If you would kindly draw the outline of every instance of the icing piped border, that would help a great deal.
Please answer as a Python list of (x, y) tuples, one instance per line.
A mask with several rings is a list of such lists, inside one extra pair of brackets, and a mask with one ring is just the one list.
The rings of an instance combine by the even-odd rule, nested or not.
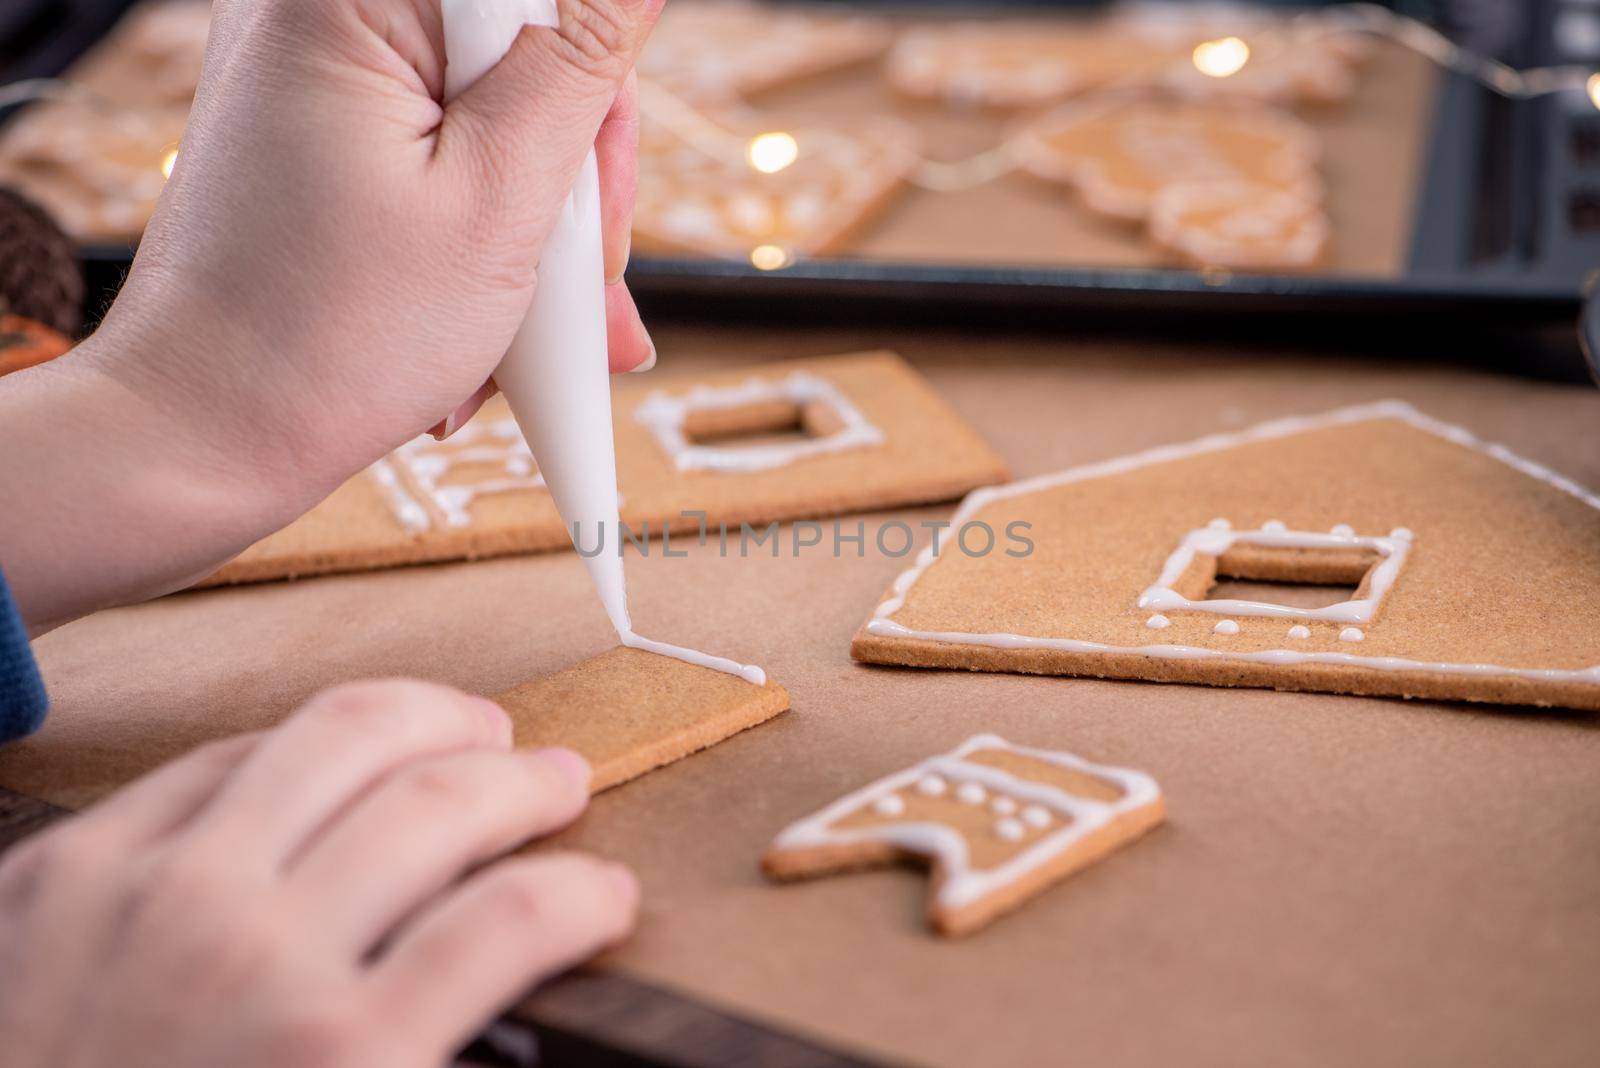
[[(1187, 443), (1159, 446), (1128, 455), (994, 487), (976, 490), (963, 499), (950, 524), (957, 530), (992, 502), (1077, 482), (1100, 478), (1162, 463), (1302, 433), (1390, 417), (1455, 444), (1479, 451), (1600, 511), (1600, 495), (1498, 443), (1484, 442), (1466, 429), (1434, 419), (1402, 401), (1390, 399), (1332, 410), (1318, 415), (1285, 417), (1239, 431), (1211, 434)], [(1010, 634), (912, 630), (888, 618), (904, 606), (906, 595), (937, 557), (931, 544), (920, 551), (913, 565), (894, 579), (890, 597), (880, 603), (864, 629), (873, 636), (1010, 649), (1036, 649), (1088, 653), (1130, 653), (1166, 659), (1218, 659), (1284, 665), (1315, 663), (1354, 666), (1390, 671), (1417, 671), (1486, 677), (1518, 677), (1544, 682), (1600, 683), (1600, 664), (1578, 669), (1517, 668), (1493, 664), (1429, 662), (1389, 656), (1364, 656), (1342, 652), (1312, 652), (1284, 649), (1237, 651), (1171, 644), (1124, 646), (1082, 640)], [(1410, 531), (1396, 531), (1390, 536), (1409, 540)]]

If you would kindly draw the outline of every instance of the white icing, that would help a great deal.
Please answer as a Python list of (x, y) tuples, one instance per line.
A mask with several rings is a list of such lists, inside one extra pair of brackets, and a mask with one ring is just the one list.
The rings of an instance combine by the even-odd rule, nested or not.
[(1227, 519), (1221, 518), (1214, 518), (1207, 524), (1210, 529), (1226, 530), (1231, 528), (1231, 524)]
[(888, 794), (874, 801), (873, 811), (879, 815), (892, 818), (902, 815), (905, 810), (905, 803), (899, 794)]
[(758, 666), (742, 664), (730, 659), (714, 656), (703, 652), (642, 637), (630, 629), (619, 633), (621, 643), (625, 646), (673, 658), (692, 664), (735, 675), (754, 685), (761, 686), (766, 683), (766, 673)]
[(1289, 637), (1295, 639), (1308, 639), (1310, 636), (1310, 629), (1303, 625), (1298, 624), (1289, 628), (1288, 633)]
[(1012, 818), (1005, 818), (996, 822), (994, 826), (994, 833), (999, 837), (1008, 841), (1020, 841), (1026, 834), (1026, 828), (1019, 820)]
[(1044, 828), (1053, 821), (1049, 810), (1039, 805), (1029, 805), (1022, 810), (1021, 815), (1024, 822), (1035, 828)]
[[(1158, 464), (1305, 432), (1390, 417), (1465, 447), (1475, 449), (1600, 511), (1600, 495), (1500, 445), (1483, 442), (1465, 429), (1438, 421), (1399, 401), (1389, 400), (1339, 409), (1318, 415), (1287, 417), (1240, 431), (1214, 434), (1183, 444), (1169, 445), (969, 494), (950, 521), (958, 529), (991, 503), (1071, 483), (1105, 477)], [(1008, 649), (1048, 649), (1079, 653), (1128, 652), (1165, 659), (1240, 660), (1279, 665), (1315, 663), (1340, 664), (1388, 671), (1417, 671), (1485, 677), (1520, 677), (1538, 681), (1600, 684), (1600, 664), (1580, 669), (1520, 668), (1490, 664), (1422, 661), (1390, 656), (1364, 656), (1351, 653), (1289, 650), (1227, 651), (1180, 645), (1125, 646), (1066, 638), (996, 633), (916, 630), (889, 619), (903, 606), (907, 594), (937, 557), (931, 545), (920, 551), (913, 565), (894, 579), (890, 597), (880, 604), (865, 629), (873, 635)], [(1389, 537), (1400, 542), (1412, 540), (1411, 531), (1398, 527)]]
[[(1140, 595), (1137, 607), (1162, 611), (1187, 610), (1229, 615), (1262, 616), (1353, 623), (1369, 623), (1397, 577), (1411, 547), (1410, 540), (1391, 537), (1361, 537), (1287, 530), (1282, 524), (1267, 523), (1260, 532), (1238, 532), (1200, 528), (1190, 531), (1168, 558), (1157, 581)], [(1233, 599), (1191, 600), (1174, 589), (1199, 555), (1219, 557), (1237, 544), (1285, 548), (1370, 549), (1381, 559), (1363, 582), (1364, 596), (1318, 608), (1309, 608)], [(1217, 633), (1236, 633), (1218, 628)]]
[(983, 787), (975, 782), (965, 782), (958, 787), (954, 796), (963, 803), (971, 805), (982, 804), (987, 795)]
[(1342, 630), (1339, 635), (1339, 640), (1347, 642), (1359, 642), (1363, 641), (1365, 637), (1364, 633), (1361, 629), (1354, 627), (1347, 627)]
[(1350, 537), (1354, 535), (1354, 530), (1349, 524), (1339, 524), (1330, 529), (1330, 533), (1337, 536), (1346, 537)]
[(992, 799), (990, 806), (991, 810), (997, 815), (1006, 816), (1013, 814), (1017, 808), (1017, 804), (1013, 799), (1003, 796), (999, 796)]
[[(747, 473), (772, 469), (823, 454), (883, 444), (885, 437), (833, 383), (807, 372), (794, 372), (776, 382), (753, 379), (735, 387), (699, 386), (679, 396), (655, 392), (636, 408), (634, 418), (652, 431), (659, 444), (679, 470), (705, 470)], [(683, 429), (694, 411), (738, 408), (776, 400), (801, 407), (820, 402), (832, 409), (842, 426), (827, 435), (778, 444), (712, 446), (692, 444)]]
[[(784, 829), (774, 840), (773, 849), (802, 849), (878, 842), (934, 858), (942, 876), (934, 899), (943, 908), (963, 907), (1029, 874), (1122, 814), (1150, 804), (1160, 797), (1160, 789), (1150, 776), (1134, 770), (1093, 764), (1069, 753), (1019, 747), (993, 735), (977, 735), (948, 754), (935, 757), (864, 787)], [(1025, 803), (1019, 822), (1038, 829), (1060, 824), (996, 866), (979, 871), (972, 867), (965, 835), (945, 823), (930, 821), (883, 823), (851, 828), (835, 827), (840, 820), (911, 784), (935, 780), (942, 786), (949, 777), (978, 782), (992, 792), (1003, 793)], [(1117, 784), (1124, 793), (1114, 801), (1104, 801), (1073, 794), (1054, 786), (1020, 778), (994, 767), (965, 760), (969, 753), (1001, 748)], [(1011, 840), (999, 825), (1017, 821), (1001, 820), (994, 832)]]
[(921, 793), (928, 796), (940, 796), (946, 792), (947, 785), (944, 779), (937, 775), (928, 774), (922, 777), (916, 782), (916, 789)]
[(1229, 619), (1225, 619), (1217, 622), (1213, 628), (1214, 633), (1225, 635), (1233, 635), (1239, 632), (1239, 625), (1236, 621)]
[[(368, 469), (398, 521), (407, 529), (416, 533), (432, 528), (435, 514), (448, 526), (463, 527), (471, 525), (470, 505), (482, 496), (524, 491), (545, 491), (544, 477), (536, 472), (533, 457), (514, 419), (469, 422), (443, 443), (425, 434), (404, 444)], [(469, 464), (501, 467), (503, 476), (470, 483), (444, 484), (456, 467)]]
[(1280, 520), (1273, 519), (1262, 524), (1261, 530), (1270, 533), (1281, 533), (1287, 530), (1286, 524)]
[(1163, 629), (1171, 625), (1169, 618), (1161, 614), (1156, 614), (1149, 617), (1146, 622), (1147, 629)]

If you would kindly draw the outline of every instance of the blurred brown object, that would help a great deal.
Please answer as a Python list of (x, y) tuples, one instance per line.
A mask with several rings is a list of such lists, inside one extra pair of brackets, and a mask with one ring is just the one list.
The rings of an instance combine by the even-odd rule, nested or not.
[(80, 327), (84, 297), (84, 281), (74, 242), (41, 207), (14, 191), (0, 186), (0, 314), (34, 320), (61, 335), (73, 336)]
[(46, 325), (20, 315), (0, 314), (0, 377), (53, 359), (69, 351), (73, 344), (70, 338)]

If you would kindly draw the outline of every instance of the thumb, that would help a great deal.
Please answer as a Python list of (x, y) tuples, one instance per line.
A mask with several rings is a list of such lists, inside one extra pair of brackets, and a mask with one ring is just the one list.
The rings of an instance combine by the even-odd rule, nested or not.
[(665, 0), (522, 0), (529, 12), (556, 7), (558, 26), (524, 25), (506, 56), (446, 106), (435, 157), (446, 165), (472, 169), (474, 182), (495, 200), (495, 207), (520, 220), (552, 220), (591, 146)]

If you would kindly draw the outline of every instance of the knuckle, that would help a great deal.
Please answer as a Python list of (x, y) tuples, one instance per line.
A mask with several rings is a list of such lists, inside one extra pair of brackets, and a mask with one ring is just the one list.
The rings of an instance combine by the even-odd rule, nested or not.
[(472, 809), (478, 806), (479, 792), (471, 781), (442, 767), (425, 765), (419, 765), (408, 769), (395, 777), (394, 788), (414, 807), (436, 809), (442, 807), (458, 809)]
[(549, 914), (546, 885), (531, 868), (508, 865), (494, 876), (487, 890), (492, 908), (503, 917), (504, 921), (512, 924), (532, 926)]
[(580, 0), (561, 6), (558, 35), (561, 57), (569, 65), (592, 77), (603, 79), (619, 79), (625, 72), (628, 59), (633, 49), (638, 17), (633, 4), (620, 0)]
[(430, 722), (439, 722), (440, 717), (448, 715), (455, 707), (453, 703), (440, 699), (430, 700), (426, 684), (408, 680), (378, 680), (343, 684), (322, 692), (309, 703), (306, 710), (308, 716), (326, 725), (329, 729), (359, 738), (366, 738), (379, 731), (392, 731), (408, 720), (422, 719), (425, 712)]
[(310, 1068), (360, 1063), (359, 1035), (377, 1032), (367, 1024), (365, 1009), (348, 998), (334, 995), (325, 997), (308, 997), (299, 1001), (276, 1023), (272, 1044), (274, 1055), (268, 1063), (290, 1064)]
[(9, 893), (26, 894), (49, 882), (77, 882), (87, 878), (103, 864), (109, 845), (75, 820), (61, 827), (40, 833), (9, 850), (0, 865), (0, 885)]

